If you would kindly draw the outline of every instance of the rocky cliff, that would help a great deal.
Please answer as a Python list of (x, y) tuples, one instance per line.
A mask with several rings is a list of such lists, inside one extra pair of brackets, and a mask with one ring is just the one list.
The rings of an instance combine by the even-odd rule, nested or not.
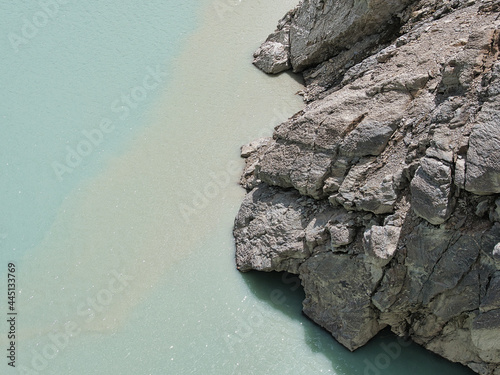
[(499, 1), (433, 0), (304, 0), (280, 21), (277, 29), (255, 53), (255, 65), (269, 74), (291, 69), (302, 74), (307, 84), (302, 93), (307, 104), (303, 110), (276, 128), (272, 138), (261, 139), (241, 148), (247, 164), (240, 183), (249, 191), (235, 220), (236, 260), (239, 270), (284, 271), (299, 274), (305, 291), (304, 313), (331, 333), (341, 344), (354, 351), (388, 325), (396, 334), (407, 337), (450, 360), (463, 363), (480, 374), (500, 374), (500, 120)]

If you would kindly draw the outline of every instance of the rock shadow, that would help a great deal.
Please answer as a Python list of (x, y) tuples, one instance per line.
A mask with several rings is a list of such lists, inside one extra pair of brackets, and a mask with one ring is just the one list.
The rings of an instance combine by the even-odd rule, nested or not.
[[(299, 321), (303, 328), (305, 342), (314, 353), (324, 356), (332, 365), (331, 369), (338, 375), (380, 375), (384, 374), (433, 375), (440, 375), (444, 373), (452, 373), (456, 375), (473, 375), (472, 371), (461, 365), (452, 363), (428, 351), (409, 340), (405, 340), (396, 336), (387, 327), (363, 347), (352, 353), (334, 339), (331, 334), (315, 323), (302, 313), (302, 302), (305, 296), (299, 277), (296, 275), (284, 272), (266, 272), (250, 271), (241, 275), (243, 279), (251, 291), (258, 299), (292, 319)], [(313, 368), (311, 373), (315, 373)]]

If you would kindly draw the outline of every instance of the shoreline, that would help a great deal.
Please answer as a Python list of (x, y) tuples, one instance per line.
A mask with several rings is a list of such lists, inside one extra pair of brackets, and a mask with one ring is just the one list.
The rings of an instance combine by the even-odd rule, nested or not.
[[(275, 129), (274, 136), (247, 150), (243, 184), (247, 191), (234, 224), (237, 267), (242, 271), (288, 272), (299, 275), (305, 292), (303, 312), (352, 352), (362, 347), (386, 327), (450, 361), (462, 364), (465, 371), (497, 375), (500, 363), (500, 311), (498, 302), (500, 230), (500, 179), (498, 114), (500, 97), (497, 86), (500, 79), (498, 7), (480, 2), (457, 1), (451, 6), (438, 2), (400, 0), (388, 2), (369, 0), (365, 2), (305, 2), (288, 13), (256, 52), (254, 63), (267, 73), (287, 71), (303, 72), (307, 85), (303, 91), (308, 107)], [(365, 368), (365, 373), (386, 368)], [(477, 25), (466, 21), (474, 18)]]
[[(51, 228), (42, 243), (24, 257), (22, 272), (25, 280), (31, 280), (29, 274), (38, 274), (37, 284), (44, 284), (57, 293), (40, 295), (35, 285), (23, 287), (23, 294), (34, 295), (35, 299), (23, 300), (25, 313), (38, 310), (37, 305), (44, 306), (46, 300), (52, 301), (54, 308), (42, 317), (33, 320), (34, 327), (23, 326), (21, 333), (24, 337), (45, 334), (70, 320), (77, 313), (71, 305), (85, 300), (88, 293), (95, 294), (94, 286), (105, 285), (110, 270), (134, 276), (137, 281), (128, 287), (126, 297), (117, 301), (98, 319), (93, 320), (86, 328), (89, 332), (113, 332), (123, 325), (134, 306), (145, 299), (151, 289), (171, 267), (187, 256), (214, 228), (215, 221), (206, 220), (207, 214), (219, 217), (227, 209), (234, 209), (244, 193), (236, 183), (238, 178), (233, 171), (231, 177), (233, 184), (221, 187), (221, 191), (210, 203), (210, 207), (200, 209), (189, 225), (178, 219), (180, 214), (176, 201), (189, 202), (190, 194), (202, 188), (212, 180), (206, 171), (211, 168), (218, 174), (227, 167), (219, 162), (234, 160), (241, 142), (238, 138), (253, 138), (251, 128), (241, 132), (233, 125), (246, 110), (247, 100), (271, 103), (274, 97), (280, 118), (268, 107), (252, 118), (256, 123), (262, 123), (261, 118), (275, 118), (276, 124), (295, 112), (302, 102), (292, 94), (282, 94), (279, 82), (266, 77), (251, 66), (235, 63), (252, 48), (241, 42), (231, 59), (227, 60), (221, 71), (216, 71), (219, 61), (213, 58), (209, 61), (199, 61), (199, 56), (212, 56), (210, 42), (210, 31), (221, 22), (210, 9), (200, 28), (189, 38), (183, 51), (175, 60), (174, 78), (168, 84), (167, 91), (150, 113), (145, 116), (149, 125), (140, 130), (123, 154), (110, 159), (99, 175), (89, 179), (65, 199)], [(238, 87), (222, 89), (224, 97), (211, 97), (211, 93), (228, 75), (238, 82)], [(212, 147), (229, 134), (234, 149)], [(228, 34), (222, 44), (214, 48), (221, 51), (228, 47), (233, 36)], [(190, 138), (205, 141), (195, 148), (190, 147)], [(225, 100), (220, 112), (214, 109), (221, 100)], [(224, 128), (209, 134), (218, 124), (223, 124)], [(201, 157), (186, 164), (194, 154)], [(289, 77), (283, 76), (279, 81), (292, 81)], [(257, 99), (263, 93), (267, 94), (267, 99)], [(282, 100), (286, 96), (289, 104), (284, 106)], [(252, 117), (248, 115), (246, 123), (250, 125)], [(210, 158), (205, 158), (201, 153), (212, 154)], [(213, 115), (208, 127), (205, 121)], [(296, 82), (291, 82), (290, 87), (298, 87)], [(38, 271), (43, 269), (51, 271), (43, 274)], [(227, 54), (221, 53), (219, 58), (225, 58)], [(207, 163), (219, 161), (211, 167)], [(182, 134), (189, 128), (190, 135)], [(176, 172), (180, 165), (182, 173)]]

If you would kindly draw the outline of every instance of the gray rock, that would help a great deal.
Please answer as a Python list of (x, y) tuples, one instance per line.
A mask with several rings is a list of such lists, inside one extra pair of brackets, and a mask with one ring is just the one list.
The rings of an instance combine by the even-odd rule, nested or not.
[(353, 242), (356, 232), (355, 228), (346, 225), (340, 224), (332, 225), (327, 227), (330, 234), (331, 240), (331, 245), (334, 251), (335, 250), (340, 247), (343, 247)]
[[(331, 250), (334, 240), (331, 235), (333, 224), (345, 221), (349, 215), (344, 209), (331, 207), (326, 201), (320, 202), (310, 198), (302, 196), (295, 191), (281, 191), (261, 183), (247, 195), (237, 215), (233, 232), (236, 245), (236, 263), (239, 270), (244, 271), (254, 270), (267, 271), (284, 271), (295, 273), (302, 262), (316, 252)], [(348, 236), (352, 237), (344, 240), (351, 242), (355, 233), (348, 229)]]
[(356, 203), (357, 208), (365, 211), (369, 211), (378, 214), (390, 213), (393, 212), (394, 207), (397, 197), (393, 175), (377, 175), (378, 178), (368, 179), (366, 183), (360, 189), (361, 197)]
[[(372, 302), (376, 308), (383, 312), (388, 312), (397, 300), (402, 289), (406, 278), (406, 266), (397, 263), (395, 266), (388, 269), (385, 272), (382, 280), (380, 286), (372, 298)], [(393, 319), (384, 322), (393, 326), (397, 326), (398, 319), (391, 318)]]
[(383, 267), (389, 263), (394, 256), (400, 239), (401, 228), (388, 225), (389, 226), (373, 226), (364, 233), (364, 246), (366, 254), (379, 266)]
[(465, 160), (460, 157), (456, 160), (455, 165), (455, 171), (454, 182), (456, 186), (460, 189), (464, 189), (465, 187)]
[(307, 146), (292, 143), (280, 142), (273, 142), (266, 151), (255, 168), (256, 177), (267, 184), (285, 188), (292, 187), (296, 188), (301, 194), (308, 195), (315, 198), (319, 198), (323, 196), (322, 188), (332, 162), (332, 154), (329, 152), (317, 152), (307, 149)]
[(260, 139), (253, 141), (250, 143), (241, 147), (241, 151), (240, 153), (242, 158), (248, 158), (253, 154), (263, 147), (269, 145), (270, 139), (268, 138), (260, 138)]
[(463, 318), (452, 320), (444, 326), (439, 335), (436, 336), (424, 346), (428, 349), (452, 361), (456, 362), (463, 361), (467, 363), (474, 362), (478, 363), (482, 361), (480, 357), (478, 357), (474, 350), (474, 346), (471, 339), (471, 333), (470, 329), (471, 323), (471, 318), (467, 316)]
[(500, 223), (496, 222), (491, 228), (483, 234), (480, 245), (482, 252), (486, 258), (488, 263), (492, 263), (495, 269), (500, 270)]
[(425, 219), (432, 224), (437, 225), (446, 221), (450, 216), (452, 212), (451, 190), (452, 176), (452, 172), (450, 167), (442, 162), (434, 159), (425, 157), (421, 161), (421, 165), (417, 170), (415, 176), (411, 182), (412, 207), (416, 214)]
[(495, 201), (495, 205), (493, 210), (491, 210), (490, 216), (490, 220), (499, 222), (500, 220), (500, 198)]
[[(479, 297), (480, 293), (479, 288), (479, 275), (477, 269), (473, 269), (465, 275), (462, 280), (457, 283), (456, 287), (448, 289), (444, 292), (436, 296), (429, 304), (430, 309), (440, 322), (449, 321), (469, 311), (476, 309), (479, 303)], [(427, 335), (428, 336), (435, 336), (435, 334)]]
[(278, 28), (274, 33), (270, 34), (266, 41), (259, 48), (254, 54), (253, 64), (266, 73), (275, 74), (285, 71), (291, 68), (290, 57), (290, 45), (289, 36), (291, 20), (295, 13), (296, 9), (293, 9), (285, 15), (285, 16), (278, 24)]
[(480, 350), (479, 355), (484, 361), (491, 362), (497, 361), (500, 356), (500, 341), (498, 338), (500, 335), (500, 309), (492, 310), (484, 313), (480, 313), (473, 321), (471, 331), (471, 336), (474, 346)]
[(386, 124), (378, 122), (362, 122), (352, 131), (346, 136), (340, 147), (339, 151), (340, 155), (352, 157), (376, 156), (381, 154), (394, 131), (397, 125), (393, 124)]
[(500, 94), (500, 62), (496, 62), (493, 66), (490, 73), (487, 73), (484, 78), (484, 83), (486, 87), (486, 95), (490, 97), (493, 97), (499, 94)]
[[(305, 0), (294, 12), (289, 25), (290, 51), (290, 59), (291, 65), (296, 72), (301, 71), (311, 65), (320, 63), (336, 55), (370, 35), (383, 34), (392, 26), (394, 16), (409, 4), (411, 0), (370, 0), (366, 1), (352, 0), (340, 2), (332, 0)], [(264, 53), (268, 53), (267, 60), (272, 60), (275, 56), (278, 61), (282, 60), (282, 55), (277, 53), (272, 49), (268, 50), (261, 47)]]
[(440, 255), (439, 260), (434, 263), (431, 274), (428, 279), (424, 284), (422, 290), (422, 299), (424, 304), (429, 304), (431, 300), (439, 294), (456, 287), (459, 281), (463, 279), (466, 274), (471, 270), (472, 266), (476, 261), (479, 255), (480, 249), (479, 245), (482, 233), (477, 233), (473, 235), (462, 235), (451, 244), (449, 244), (447, 249)]
[(479, 115), (478, 120), (473, 129), (469, 141), (469, 148), (467, 154), (465, 189), (476, 194), (483, 195), (496, 193), (500, 193), (500, 128), (498, 125), (500, 121), (500, 101), (492, 103), (485, 103)]
[(371, 281), (370, 274), (366, 269), (362, 258), (345, 255), (338, 255), (330, 252), (319, 254), (310, 258), (300, 267), (300, 275), (306, 296), (303, 305), (304, 313), (320, 325), (330, 331), (337, 340), (349, 349), (353, 350), (365, 344), (383, 327), (378, 323), (377, 316), (371, 304), (370, 296), (375, 286)]
[(432, 274), (434, 267), (445, 252), (454, 237), (454, 233), (449, 230), (429, 226), (422, 223), (415, 227), (407, 239), (406, 248), (407, 255), (404, 263), (407, 268), (407, 277), (405, 288), (408, 292), (406, 298), (400, 301), (401, 305), (408, 304), (414, 305), (422, 303), (422, 291)]
[(260, 161), (260, 155), (265, 152), (268, 148), (272, 141), (270, 138), (261, 138), (255, 141), (254, 141), (247, 145), (242, 146), (241, 151), (241, 156), (245, 158), (245, 167), (240, 180), (240, 183), (248, 192), (258, 186), (262, 182), (255, 176), (255, 168)]
[[(260, 69), (267, 73), (276, 74), (288, 70), (291, 66), (289, 60), (289, 47), (287, 43), (287, 35), (283, 31), (275, 35), (271, 35), (268, 41), (257, 50), (254, 55), (254, 64)], [(280, 39), (286, 39), (286, 43), (279, 42)]]
[(366, 176), (368, 172), (373, 166), (374, 158), (362, 158), (356, 166), (351, 167), (348, 173), (338, 191), (338, 195), (335, 195), (335, 200), (349, 210), (360, 210), (372, 212), (376, 214), (393, 213), (393, 207), (397, 197), (394, 184), (394, 175), (386, 175), (383, 173), (387, 168), (382, 169), (379, 173), (368, 178)]
[[(289, 67), (302, 72), (307, 86), (302, 93), (309, 105), (276, 128), (272, 137), (242, 147), (246, 167), (240, 183), (249, 191), (235, 221), (236, 264), (240, 270), (287, 271), (300, 275), (305, 291), (304, 312), (350, 350), (358, 349), (387, 324), (398, 335), (411, 337), (415, 342), (452, 361), (459, 362), (484, 375), (500, 375), (499, 327), (500, 221), (500, 194), (499, 160), (500, 86), (498, 1), (438, 0), (393, 1), (389, 0), (305, 0), (279, 22), (278, 29), (257, 52), (255, 64), (272, 74)], [(391, 31), (390, 19), (402, 23)]]
[(486, 295), (482, 300), (480, 306), (480, 312), (487, 312), (493, 310), (500, 309), (500, 273), (492, 278), (489, 284)]
[(480, 201), (476, 207), (475, 214), (480, 217), (483, 217), (489, 210), (491, 205), (488, 199)]
[(311, 254), (305, 243), (306, 227), (311, 221), (310, 217), (316, 204), (310, 199), (302, 198), (296, 192), (279, 192), (264, 185), (260, 185), (247, 195), (241, 207), (235, 222), (234, 235), (236, 243), (236, 261), (238, 268), (242, 271), (254, 270), (269, 271), (276, 270), (280, 271), (297, 272), (299, 264)]

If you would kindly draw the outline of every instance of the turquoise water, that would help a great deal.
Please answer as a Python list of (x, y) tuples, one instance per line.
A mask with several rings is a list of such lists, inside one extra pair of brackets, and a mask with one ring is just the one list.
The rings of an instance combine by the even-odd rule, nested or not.
[[(68, 1), (24, 2), (0, 1), (2, 68), (0, 76), (0, 116), (4, 132), (0, 140), (2, 155), (1, 178), (9, 183), (0, 184), (0, 202), (4, 213), (0, 220), (0, 233), (3, 237), (2, 246), (13, 251), (16, 259), (41, 239), (51, 223), (62, 199), (84, 179), (97, 173), (107, 157), (117, 152), (143, 123), (145, 112), (171, 78), (169, 66), (178, 53), (186, 36), (195, 27), (202, 2), (151, 1), (146, 4), (135, 1)], [(76, 151), (79, 143), (87, 139), (82, 132), (99, 128), (103, 119), (110, 119), (114, 128), (103, 141), (92, 149), (71, 172), (64, 171), (60, 180), (51, 163), (57, 162), (64, 163), (68, 153), (67, 146)], [(146, 98), (141, 98), (144, 77), (152, 71), (159, 76), (147, 81)], [(131, 95), (136, 87), (135, 100)], [(44, 8), (40, 3), (51, 4)]]
[[(4, 135), (0, 138), (1, 166), (0, 272), (3, 276), (0, 295), (6, 295), (5, 275), (9, 260), (16, 264), (17, 353), (15, 370), (0, 360), (0, 374), (320, 374), (466, 374), (470, 372), (386, 334), (352, 354), (300, 313), (303, 294), (294, 276), (251, 273), (242, 275), (235, 270), (231, 227), (244, 193), (237, 183), (242, 166), (238, 147), (258, 137), (271, 134), (273, 127), (302, 108), (303, 103), (294, 93), (300, 89), (300, 80), (293, 76), (266, 77), (251, 66), (251, 54), (285, 12), (295, 5), (295, 0), (208, 0), (185, 3), (179, 0), (140, 2), (125, 1), (57, 2), (58, 8), (44, 8), (37, 2), (0, 2), (3, 67), (0, 73), (0, 113)], [(0, 347), (8, 348), (6, 319), (2, 318)], [(23, 21), (40, 25), (31, 33)]]

